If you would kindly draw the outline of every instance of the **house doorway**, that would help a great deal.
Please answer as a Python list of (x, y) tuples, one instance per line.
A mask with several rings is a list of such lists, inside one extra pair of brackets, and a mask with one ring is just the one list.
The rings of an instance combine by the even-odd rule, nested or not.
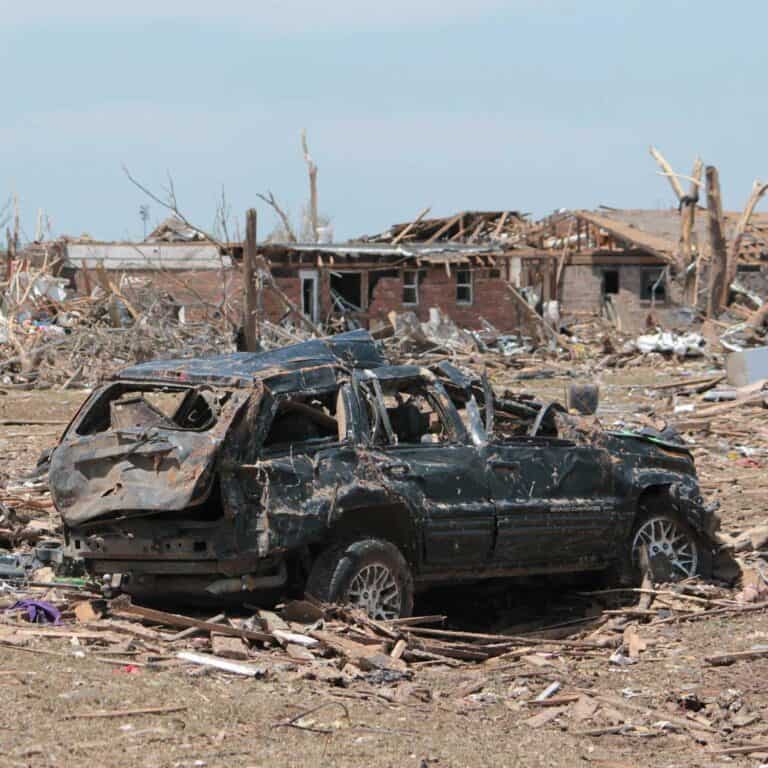
[(303, 314), (313, 322), (317, 323), (319, 315), (319, 275), (317, 270), (300, 270), (299, 274), (301, 289), (301, 310)]

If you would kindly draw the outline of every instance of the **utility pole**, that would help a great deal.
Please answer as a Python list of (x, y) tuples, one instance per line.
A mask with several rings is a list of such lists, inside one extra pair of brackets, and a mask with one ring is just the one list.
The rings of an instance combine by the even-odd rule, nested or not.
[(248, 209), (246, 213), (246, 236), (243, 261), (244, 267), (244, 332), (247, 351), (254, 352), (258, 350), (258, 321), (257, 314), (259, 310), (257, 292), (255, 282), (257, 278), (257, 213), (255, 209)]

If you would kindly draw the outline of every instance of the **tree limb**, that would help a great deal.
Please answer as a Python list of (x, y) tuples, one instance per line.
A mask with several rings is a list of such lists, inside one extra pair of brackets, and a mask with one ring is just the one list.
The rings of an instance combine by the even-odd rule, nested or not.
[(281, 207), (270, 190), (267, 190), (266, 195), (259, 193), (256, 196), (272, 207), (279, 217), (284, 228), (289, 241), (295, 243), (297, 239), (290, 223), (290, 221), (286, 213)]
[(228, 248), (215, 237), (188, 220), (180, 210), (177, 203), (173, 181), (169, 173), (169, 186), (166, 192), (169, 198), (165, 200), (154, 193), (134, 177), (132, 175), (126, 165), (122, 165), (123, 170), (129, 180), (133, 184), (151, 199), (163, 207), (171, 211), (185, 224), (192, 229), (199, 233), (206, 239), (224, 251)]
[(679, 202), (684, 196), (683, 188), (678, 178), (667, 161), (658, 149), (653, 146), (650, 146), (649, 150), (651, 154), (663, 171), (663, 175), (667, 176), (675, 194)]

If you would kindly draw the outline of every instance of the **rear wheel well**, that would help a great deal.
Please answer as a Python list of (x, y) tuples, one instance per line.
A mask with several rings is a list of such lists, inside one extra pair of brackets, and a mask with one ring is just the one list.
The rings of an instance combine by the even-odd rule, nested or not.
[(388, 541), (397, 547), (411, 566), (416, 563), (418, 547), (414, 533), (413, 519), (410, 510), (403, 504), (390, 504), (359, 508), (345, 512), (341, 518), (331, 526), (323, 540), (315, 549), (313, 553), (315, 556), (328, 547), (335, 544), (365, 538), (376, 538)]

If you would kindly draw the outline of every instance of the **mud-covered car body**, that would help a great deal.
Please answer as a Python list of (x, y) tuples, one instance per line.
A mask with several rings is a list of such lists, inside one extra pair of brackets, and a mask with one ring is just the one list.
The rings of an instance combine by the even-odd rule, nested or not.
[(359, 331), (259, 354), (242, 353), (219, 358), (144, 363), (125, 370), (92, 394), (72, 421), (51, 457), (50, 481), (54, 502), (64, 521), (67, 553), (84, 560), (88, 571), (133, 594), (211, 593), (219, 595), (250, 590), (300, 588), (318, 555), (336, 543), (368, 536), (392, 542), (402, 553), (417, 584), (510, 575), (603, 569), (626, 557), (626, 542), (644, 498), (662, 498), (686, 524), (703, 536), (711, 535), (717, 519), (702, 501), (691, 455), (684, 446), (636, 435), (589, 431), (552, 404), (495, 395), (490, 385), (447, 364), (431, 369), (388, 365), (367, 333)]

